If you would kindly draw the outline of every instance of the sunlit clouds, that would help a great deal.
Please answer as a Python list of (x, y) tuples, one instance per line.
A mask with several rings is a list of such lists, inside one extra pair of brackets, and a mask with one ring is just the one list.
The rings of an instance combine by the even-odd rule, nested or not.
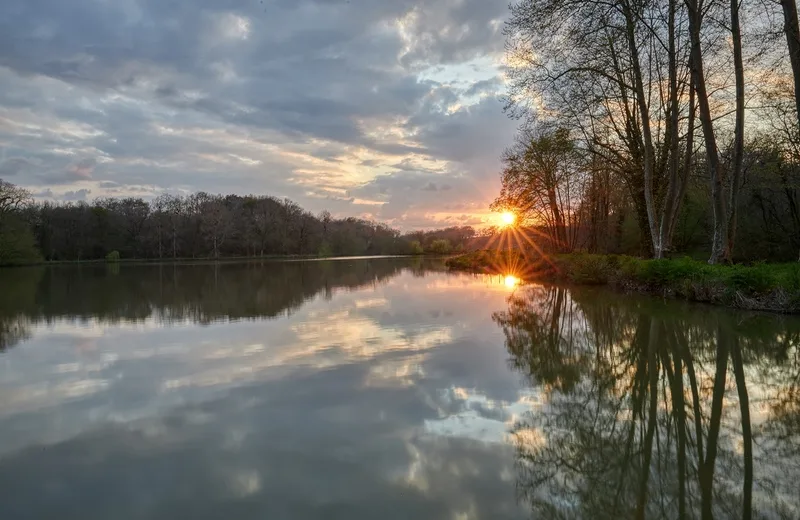
[[(0, 82), (0, 177), (31, 190), (38, 199), (85, 201), (107, 196), (135, 196), (151, 199), (165, 192), (255, 193), (291, 198), (314, 213), (326, 208), (335, 215), (377, 219), (403, 229), (459, 225), (493, 225), (488, 205), (499, 190), (499, 156), (512, 137), (516, 124), (504, 115), (500, 98), (504, 91), (502, 22), (508, 9), (506, 3), (469, 0), (382, 2), (220, 2), (120, 3), (79, 0), (67, 7), (54, 0), (31, 3), (15, 0), (0, 7)], [(42, 12), (48, 13), (48, 24), (40, 23)], [(91, 170), (75, 166), (92, 162)]]

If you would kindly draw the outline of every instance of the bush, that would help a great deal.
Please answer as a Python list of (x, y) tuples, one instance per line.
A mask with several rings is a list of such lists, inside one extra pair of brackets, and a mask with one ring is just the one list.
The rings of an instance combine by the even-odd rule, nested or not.
[(733, 288), (750, 294), (755, 293), (767, 292), (776, 286), (776, 281), (770, 272), (768, 266), (756, 266), (752, 267), (734, 266), (728, 276), (728, 285)]
[(120, 260), (120, 254), (118, 251), (114, 250), (107, 254), (105, 258), (106, 262), (119, 262)]
[(452, 251), (452, 247), (450, 242), (446, 239), (439, 239), (435, 240), (430, 244), (429, 249), (430, 252), (436, 254), (448, 254)]
[(423, 248), (419, 241), (415, 240), (410, 243), (410, 251), (412, 255), (422, 255), (424, 252)]
[(742, 308), (776, 310), (783, 312), (800, 312), (800, 264), (711, 265), (691, 258), (651, 260), (625, 256), (574, 253), (548, 257), (546, 261), (516, 257), (510, 264), (511, 256), (499, 251), (477, 251), (449, 259), (446, 263), (450, 269), (478, 272), (503, 272), (502, 265), (515, 265), (515, 272), (530, 273), (530, 277), (542, 280), (565, 280), (584, 285), (598, 285), (607, 284), (691, 300), (738, 306)]

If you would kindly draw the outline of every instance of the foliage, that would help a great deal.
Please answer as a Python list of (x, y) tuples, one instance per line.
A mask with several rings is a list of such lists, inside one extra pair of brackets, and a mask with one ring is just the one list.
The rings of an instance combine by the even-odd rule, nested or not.
[[(400, 255), (415, 251), (411, 244), (416, 241), (423, 250), (430, 250), (434, 243), (437, 252), (449, 252), (454, 247), (465, 251), (476, 232), (468, 226), (404, 234), (386, 225), (358, 218), (335, 219), (327, 211), (315, 216), (291, 201), (262, 196), (213, 195), (201, 192), (185, 197), (162, 195), (150, 202), (137, 198), (102, 198), (91, 202), (33, 204), (28, 193), (8, 183), (1, 183), (0, 188), (0, 215), (15, 215), (31, 224), (35, 244), (48, 261), (100, 260), (115, 251), (123, 258), (158, 259), (244, 257), (292, 255), (346, 256), (369, 255)], [(29, 262), (32, 257), (21, 253), (10, 254), (7, 246), (6, 256), (13, 256), (13, 262)]]
[[(664, 259), (677, 251), (706, 256), (712, 264), (744, 258), (795, 259), (800, 248), (800, 215), (796, 191), (800, 138), (795, 100), (800, 108), (800, 45), (790, 32), (797, 29), (797, 16), (784, 10), (786, 36), (791, 52), (794, 86), (783, 53), (776, 53), (775, 39), (762, 37), (783, 31), (775, 5), (795, 5), (794, 0), (765, 6), (743, 2), (700, 2), (696, 0), (655, 2), (609, 0), (521, 0), (512, 3), (505, 27), (508, 68), (507, 109), (512, 116), (525, 118), (517, 142), (507, 152), (500, 203), (523, 213), (535, 213), (535, 221), (563, 251), (628, 252)], [(571, 162), (577, 153), (582, 159), (574, 170), (584, 179), (566, 194), (566, 182), (554, 182), (558, 165)], [(579, 244), (564, 248), (565, 238), (557, 235), (560, 206), (571, 205), (578, 222), (566, 225)], [(766, 151), (771, 143), (776, 152), (770, 159), (791, 167), (768, 170), (748, 152), (748, 145)], [(638, 227), (638, 251), (620, 247), (624, 224)], [(700, 204), (684, 212), (684, 204), (702, 192)], [(553, 146), (560, 131), (570, 147)], [(756, 241), (748, 242), (739, 229), (741, 223)], [(771, 251), (749, 246), (756, 242), (770, 246)], [(767, 55), (777, 59), (767, 67), (762, 63)], [(761, 226), (761, 239), (754, 231)]]
[(322, 242), (318, 251), (318, 256), (321, 257), (325, 258), (333, 256), (333, 250), (330, 245), (326, 242)]
[(418, 240), (414, 240), (410, 242), (409, 247), (410, 253), (413, 255), (420, 255), (424, 253), (424, 250), (421, 244)]
[(434, 254), (448, 254), (452, 251), (452, 247), (450, 241), (446, 239), (437, 239), (432, 242), (429, 247), (428, 251)]
[[(552, 256), (545, 261), (535, 261), (518, 256), (513, 261), (505, 260), (506, 265), (512, 263), (517, 266), (515, 271), (531, 279), (560, 280), (582, 285), (610, 285), (625, 289), (667, 295), (678, 298), (747, 308), (785, 312), (800, 312), (800, 264), (791, 264), (713, 265), (686, 257), (678, 259), (644, 259), (620, 255), (604, 255), (578, 253)], [(447, 261), (449, 269), (476, 272), (493, 272), (502, 262), (490, 252), (481, 251), (459, 256)]]
[(36, 247), (35, 239), (28, 225), (20, 218), (15, 215), (8, 214), (0, 218), (0, 266), (19, 265), (23, 265), (35, 263), (41, 261), (41, 256)]
[(119, 252), (115, 250), (108, 253), (105, 258), (106, 262), (119, 262), (120, 260), (120, 254)]

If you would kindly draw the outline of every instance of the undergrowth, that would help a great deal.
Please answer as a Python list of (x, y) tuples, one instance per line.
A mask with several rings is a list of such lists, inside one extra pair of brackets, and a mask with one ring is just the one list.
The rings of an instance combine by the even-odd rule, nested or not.
[(654, 293), (679, 298), (746, 308), (786, 312), (800, 312), (800, 264), (779, 264), (757, 263), (750, 265), (712, 265), (689, 258), (652, 260), (619, 255), (604, 255), (577, 253), (530, 259), (515, 251), (477, 251), (449, 259), (447, 264), (451, 269), (478, 272), (494, 272), (517, 275), (527, 280), (559, 280), (584, 285), (609, 285), (629, 290)]

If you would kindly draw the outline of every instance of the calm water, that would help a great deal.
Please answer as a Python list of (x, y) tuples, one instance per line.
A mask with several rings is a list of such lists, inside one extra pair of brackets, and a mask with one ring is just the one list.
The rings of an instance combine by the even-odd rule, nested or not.
[(409, 259), (354, 260), (167, 266), (82, 266), (0, 271), (0, 519), (342, 518), (495, 519), (536, 518), (698, 518), (703, 514), (731, 518), (800, 518), (800, 319), (744, 313), (583, 288), (571, 289), (537, 285), (517, 286), (512, 278), (447, 274), (438, 264)]

